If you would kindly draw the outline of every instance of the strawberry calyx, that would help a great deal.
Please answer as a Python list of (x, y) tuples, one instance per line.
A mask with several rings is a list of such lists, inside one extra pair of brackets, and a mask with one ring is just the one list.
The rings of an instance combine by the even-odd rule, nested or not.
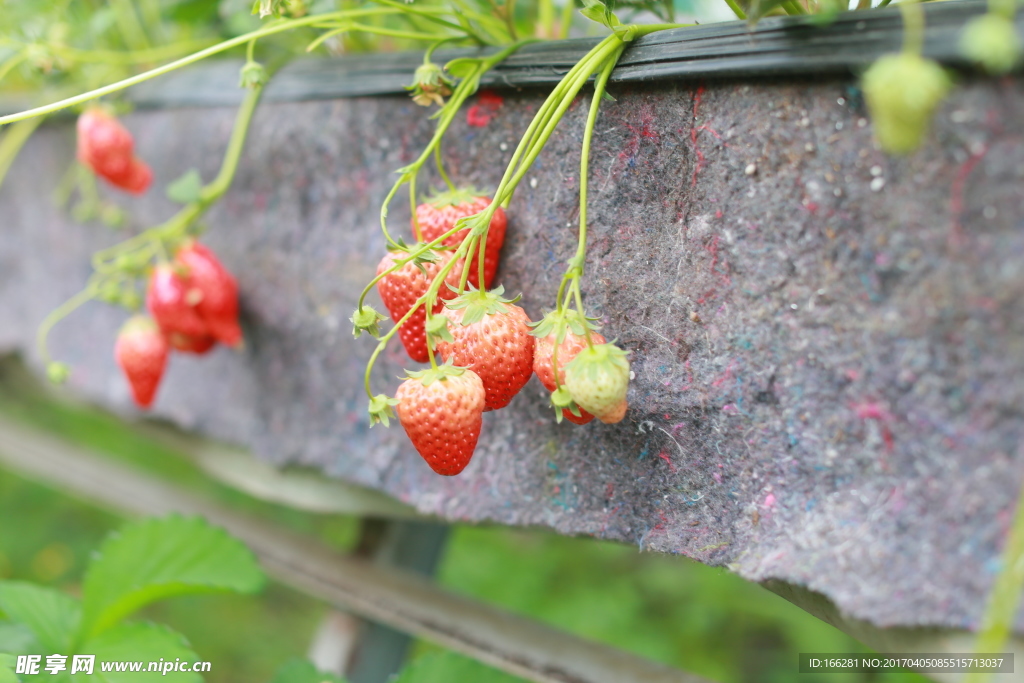
[(531, 328), (531, 335), (542, 339), (552, 334), (556, 334), (556, 343), (561, 344), (565, 339), (567, 332), (571, 332), (578, 336), (585, 336), (587, 331), (595, 331), (600, 328), (596, 325), (597, 318), (586, 317), (574, 309), (551, 310), (539, 321), (528, 323)]
[(502, 298), (504, 291), (503, 285), (492, 290), (486, 291), (471, 288), (462, 294), (445, 303), (446, 308), (454, 310), (464, 309), (465, 312), (461, 321), (461, 326), (467, 326), (481, 321), (487, 315), (492, 315), (507, 312), (507, 305), (517, 303), (522, 296), (517, 296), (513, 299)]
[(396, 417), (393, 409), (400, 401), (396, 398), (391, 398), (384, 394), (379, 394), (370, 398), (368, 411), (370, 415), (370, 427), (380, 422), (386, 427), (390, 426), (389, 420)]
[(144, 315), (136, 315), (128, 319), (122, 326), (119, 332), (119, 336), (127, 336), (133, 334), (159, 332), (159, 328), (157, 324), (151, 317)]
[(440, 315), (428, 315), (425, 326), (428, 343), (431, 349), (436, 349), (437, 341), (444, 341), (452, 343), (455, 341), (448, 327), (449, 320), (446, 316)]
[(555, 413), (556, 423), (561, 423), (564, 416), (564, 410), (568, 410), (573, 415), (578, 418), (583, 417), (579, 407), (573, 399), (569, 391), (563, 385), (557, 388), (550, 396), (550, 400)]
[(463, 204), (468, 204), (473, 202), (480, 197), (489, 197), (490, 193), (480, 191), (470, 185), (465, 187), (439, 191), (435, 190), (424, 202), (436, 208), (441, 209), (450, 206), (457, 206)]
[(395, 259), (395, 268), (396, 270), (411, 262), (414, 265), (425, 275), (427, 274), (423, 264), (430, 263), (435, 263), (439, 258), (437, 251), (442, 250), (448, 250), (451, 248), (442, 244), (436, 245), (429, 249), (422, 251), (419, 250), (425, 245), (422, 243), (417, 243), (411, 246), (406, 244), (403, 238), (399, 238), (395, 243), (388, 244), (387, 249), (390, 253), (397, 254), (402, 253), (408, 256), (399, 259)]
[(465, 373), (468, 368), (456, 365), (450, 360), (440, 366), (417, 371), (407, 371), (406, 376), (400, 379), (414, 379), (419, 380), (422, 385), (426, 387), (436, 381), (444, 381), (450, 377), (456, 377)]
[(380, 333), (378, 323), (388, 318), (383, 315), (371, 306), (366, 304), (354, 312), (350, 319), (353, 324), (353, 336), (358, 339), (363, 331), (367, 332), (371, 337), (379, 337)]
[(628, 375), (629, 371), (628, 353), (613, 343), (606, 343), (587, 347), (579, 352), (576, 356), (566, 367), (567, 372), (571, 371), (575, 374), (581, 374), (591, 379), (597, 378), (599, 374), (611, 369), (617, 370)]

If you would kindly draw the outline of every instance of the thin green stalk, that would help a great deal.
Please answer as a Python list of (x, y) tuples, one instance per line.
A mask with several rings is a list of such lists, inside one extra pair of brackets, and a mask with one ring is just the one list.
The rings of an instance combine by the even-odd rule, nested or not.
[(537, 11), (537, 22), (540, 28), (540, 34), (545, 38), (552, 38), (554, 27), (554, 6), (552, 0), (538, 0)]
[(0, 185), (1, 187), (8, 171), (22, 148), (35, 130), (43, 122), (44, 116), (20, 122), (12, 126), (0, 140)]
[(435, 164), (439, 174), (450, 191), (454, 192), (456, 188), (454, 184), (449, 177), (444, 167), (441, 152), (441, 145), (439, 144), (434, 147), (434, 152)]
[(571, 26), (574, 16), (575, 4), (575, 0), (566, 0), (566, 4), (563, 8), (559, 30), (559, 39), (567, 39), (569, 36)]
[(899, 7), (904, 21), (903, 44), (902, 48), (904, 53), (918, 55), (922, 53), (925, 27), (925, 19), (923, 9), (916, 0), (905, 2), (900, 2)]
[[(976, 642), (975, 651), (976, 655), (1002, 653), (1010, 636), (1021, 599), (1022, 589), (1024, 585), (1024, 489), (1017, 501), (1016, 513), (1007, 535), (1001, 559), (1001, 567), (991, 590)], [(963, 683), (983, 683), (990, 678), (990, 674), (970, 672)]]
[(788, 15), (795, 16), (804, 15), (808, 13), (803, 6), (799, 4), (798, 0), (788, 0), (781, 5)]
[(37, 349), (44, 364), (49, 366), (52, 361), (49, 352), (47, 342), (48, 335), (55, 325), (87, 302), (95, 298), (97, 291), (94, 283), (90, 282), (85, 288), (49, 313), (40, 325), (37, 331)]
[(94, 50), (83, 50), (60, 45), (48, 45), (48, 49), (71, 60), (84, 63), (100, 63), (122, 65), (130, 65), (162, 61), (184, 53), (210, 46), (211, 40), (190, 40), (173, 44), (134, 51)]
[(346, 19), (354, 13), (362, 15), (369, 10), (353, 10), (345, 12), (337, 12), (326, 15), (289, 20), (265, 27), (223, 42), (174, 61), (120, 81), (71, 97), (52, 103), (7, 116), (0, 117), (0, 125), (6, 124), (50, 113), (108, 95), (220, 53), (245, 44), (250, 41), (319, 22), (328, 16)]
[(742, 20), (746, 20), (747, 16), (745, 12), (741, 7), (736, 0), (725, 0), (726, 3), (738, 19)]

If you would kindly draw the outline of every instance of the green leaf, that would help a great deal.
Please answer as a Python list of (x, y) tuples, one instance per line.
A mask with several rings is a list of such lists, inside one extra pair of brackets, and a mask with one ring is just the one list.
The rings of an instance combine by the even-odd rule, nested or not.
[(393, 683), (461, 683), (465, 682), (480, 683), (517, 683), (520, 679), (496, 670), (469, 658), (449, 652), (426, 655), (418, 658), (403, 669)]
[(317, 670), (313, 664), (306, 660), (298, 658), (291, 658), (277, 670), (271, 683), (346, 683), (344, 679), (339, 678), (335, 675)]
[(166, 194), (173, 201), (184, 204), (188, 204), (199, 200), (202, 187), (202, 181), (198, 171), (195, 169), (191, 169), (174, 181), (167, 187)]
[(262, 587), (265, 577), (248, 548), (219, 528), (211, 526), (201, 518), (173, 515), (166, 518), (148, 519), (128, 525), (120, 532), (108, 536), (87, 571), (83, 584), (83, 614), (81, 631), (83, 636), (94, 636), (109, 628), (142, 606), (157, 600), (177, 595), (225, 591), (244, 593), (256, 592)]
[(0, 654), (0, 683), (18, 683), (18, 677), (14, 674), (14, 669), (16, 665), (16, 656), (5, 654)]
[(24, 624), (10, 621), (0, 621), (0, 651), (16, 654), (26, 654), (36, 652), (42, 649), (31, 629)]
[(69, 650), (73, 636), (78, 627), (81, 611), (78, 601), (71, 597), (56, 590), (39, 586), (27, 582), (5, 581), (0, 583), (0, 608), (10, 620), (26, 625), (44, 649), (54, 653), (65, 652)]
[[(167, 663), (188, 662), (190, 666), (200, 659), (191, 649), (186, 639), (180, 634), (164, 626), (146, 622), (119, 625), (86, 642), (81, 648), (82, 652), (95, 655), (94, 669), (91, 675), (80, 672), (71, 676), (72, 683), (139, 683), (140, 671), (102, 671), (102, 664), (109, 662), (142, 662), (142, 673), (147, 670), (149, 662), (158, 662), (162, 659)], [(168, 671), (165, 675), (161, 669), (160, 681), (170, 683), (201, 683), (203, 679), (199, 673), (176, 671)], [(146, 678), (153, 678), (156, 673), (150, 672)], [(70, 671), (70, 657), (68, 663)]]

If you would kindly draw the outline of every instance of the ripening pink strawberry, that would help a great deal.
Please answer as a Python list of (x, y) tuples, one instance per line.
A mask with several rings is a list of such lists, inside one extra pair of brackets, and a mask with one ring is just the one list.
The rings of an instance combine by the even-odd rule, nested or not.
[(168, 342), (154, 321), (147, 316), (134, 316), (120, 330), (115, 346), (115, 358), (128, 380), (134, 401), (141, 407), (146, 408), (152, 404), (167, 363), (169, 349)]

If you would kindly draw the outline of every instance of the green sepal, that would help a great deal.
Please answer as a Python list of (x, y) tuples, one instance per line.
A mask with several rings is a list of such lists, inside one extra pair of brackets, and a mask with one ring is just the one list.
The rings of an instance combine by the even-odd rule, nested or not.
[(493, 193), (478, 190), (472, 186), (466, 186), (454, 189), (450, 189), (434, 190), (429, 197), (423, 201), (428, 204), (437, 208), (442, 208), (471, 202), (478, 197), (489, 196)]
[(602, 0), (583, 0), (584, 7), (579, 10), (582, 15), (613, 30), (622, 24), (617, 17)]
[[(428, 276), (426, 270), (423, 264), (436, 262), (438, 259), (437, 250), (446, 248), (442, 245), (438, 245), (411, 258), (411, 262), (424, 276)], [(411, 247), (406, 244), (403, 238), (400, 237), (395, 243), (387, 246), (388, 251), (395, 253), (403, 252), (410, 255), (421, 246), (420, 243)], [(404, 267), (405, 263), (399, 267)]]
[(574, 404), (572, 397), (568, 390), (563, 386), (556, 389), (551, 395), (551, 401), (552, 405), (559, 409), (567, 408)]
[(444, 98), (452, 94), (453, 81), (444, 75), (440, 66), (428, 61), (417, 68), (414, 75), (414, 82), (405, 89), (412, 91), (411, 96), (414, 102), (422, 106), (428, 106), (435, 103), (440, 107), (445, 106)]
[(436, 342), (440, 340), (448, 342), (454, 342), (454, 339), (450, 332), (448, 325), (449, 321), (447, 317), (443, 315), (432, 315), (427, 319), (425, 327), (428, 343), (431, 349), (436, 348)]
[(369, 305), (364, 305), (361, 309), (357, 309), (349, 320), (353, 323), (353, 335), (357, 339), (364, 330), (371, 336), (377, 338), (380, 333), (378, 322), (388, 319)]
[(391, 398), (383, 394), (378, 394), (371, 399), (369, 403), (370, 425), (371, 427), (379, 422), (384, 424), (385, 428), (390, 426), (390, 418), (394, 418), (393, 406), (398, 405), (399, 401), (397, 398)]
[(571, 373), (580, 373), (592, 379), (597, 377), (599, 369), (604, 365), (610, 364), (620, 371), (629, 374), (629, 368), (628, 353), (611, 342), (607, 343), (594, 345), (581, 350), (565, 367), (566, 377)]
[(455, 365), (451, 357), (447, 362), (436, 367), (417, 371), (407, 371), (406, 375), (400, 379), (414, 379), (418, 380), (426, 387), (436, 381), (442, 381), (448, 378), (462, 375), (468, 368)]
[(249, 61), (240, 69), (239, 87), (249, 89), (254, 89), (266, 84), (269, 77), (266, 70), (261, 63), (253, 61)]
[(452, 310), (465, 309), (461, 325), (466, 326), (479, 322), (487, 315), (492, 315), (507, 311), (506, 305), (516, 303), (521, 299), (521, 295), (511, 299), (503, 299), (504, 287), (500, 286), (488, 292), (471, 288), (462, 294), (447, 302), (446, 307)]
[(202, 181), (199, 172), (194, 168), (187, 171), (181, 176), (169, 184), (166, 191), (168, 198), (178, 203), (184, 204), (188, 204), (199, 201), (202, 188)]
[(540, 321), (527, 324), (531, 327), (531, 335), (542, 339), (553, 333), (556, 333), (556, 343), (560, 344), (564, 341), (568, 330), (578, 336), (585, 336), (587, 330), (593, 331), (599, 329), (596, 323), (597, 319), (584, 316), (574, 309), (565, 309), (560, 314), (557, 310), (548, 312)]

